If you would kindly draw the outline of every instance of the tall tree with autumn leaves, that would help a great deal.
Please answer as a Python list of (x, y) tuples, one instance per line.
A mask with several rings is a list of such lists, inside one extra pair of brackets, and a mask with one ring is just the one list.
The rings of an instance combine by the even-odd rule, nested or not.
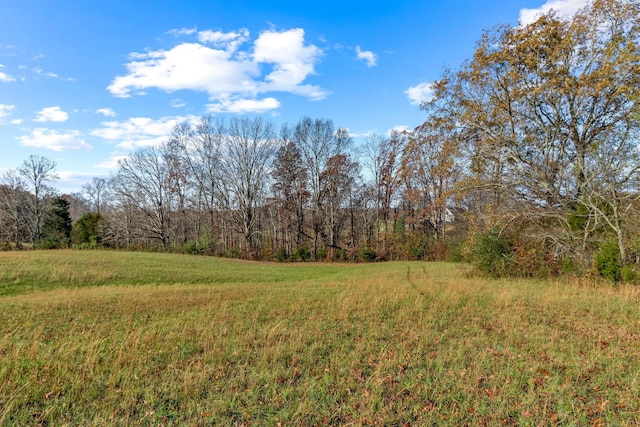
[(621, 260), (625, 260), (635, 237), (627, 225), (638, 201), (640, 160), (638, 149), (640, 78), (640, 6), (634, 0), (597, 0), (567, 20), (550, 12), (529, 25), (516, 27), (500, 26), (483, 34), (472, 59), (456, 71), (447, 71), (435, 86), (435, 98), (422, 106), (430, 115), (430, 121), (458, 128), (460, 152), (465, 154), (465, 176), (458, 187), (475, 201), (480, 225), (504, 232), (512, 227), (554, 258), (569, 258), (586, 264), (603, 240), (614, 239)]

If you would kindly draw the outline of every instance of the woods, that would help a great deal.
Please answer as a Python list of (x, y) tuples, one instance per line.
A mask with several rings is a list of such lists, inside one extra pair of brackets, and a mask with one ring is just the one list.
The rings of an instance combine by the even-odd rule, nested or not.
[[(131, 153), (108, 180), (97, 178), (83, 187), (82, 193), (54, 198), (55, 162), (33, 155), (22, 166), (3, 175), (0, 190), (0, 240), (7, 247), (40, 246), (52, 236), (42, 225), (57, 223), (49, 218), (66, 205), (77, 228), (100, 222), (92, 238), (84, 231), (65, 232), (67, 244), (98, 244), (116, 248), (148, 249), (271, 260), (467, 259), (491, 275), (541, 276), (595, 272), (615, 280), (634, 280), (640, 249), (638, 228), (640, 161), (638, 149), (640, 70), (640, 7), (632, 0), (598, 0), (568, 19), (558, 17), (552, 11), (527, 26), (497, 26), (482, 35), (471, 58), (457, 68), (446, 70), (434, 85), (434, 98), (422, 104), (426, 121), (411, 131), (354, 138), (330, 119), (303, 117), (296, 123), (277, 126), (263, 117), (202, 117), (197, 124), (180, 123), (161, 146), (148, 147)], [(98, 216), (80, 221), (85, 213)]]

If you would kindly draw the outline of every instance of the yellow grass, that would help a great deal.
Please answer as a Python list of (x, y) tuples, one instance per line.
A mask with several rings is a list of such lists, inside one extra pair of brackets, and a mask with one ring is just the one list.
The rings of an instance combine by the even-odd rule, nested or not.
[[(0, 298), (0, 425), (279, 425), (598, 425), (637, 425), (640, 421), (640, 293), (634, 287), (615, 288), (566, 282), (498, 281), (467, 277), (464, 266), (440, 263), (395, 263), (348, 265), (272, 264), (143, 253), (128, 259), (120, 253), (71, 251), (0, 255), (0, 263), (14, 293)], [(120, 279), (109, 285), (100, 271), (89, 271), (98, 264)], [(22, 292), (15, 284), (16, 280), (37, 291)], [(73, 269), (88, 265), (82, 272), (66, 272), (62, 265)], [(47, 262), (55, 262), (58, 268), (42, 271)], [(38, 278), (49, 282), (39, 286)]]

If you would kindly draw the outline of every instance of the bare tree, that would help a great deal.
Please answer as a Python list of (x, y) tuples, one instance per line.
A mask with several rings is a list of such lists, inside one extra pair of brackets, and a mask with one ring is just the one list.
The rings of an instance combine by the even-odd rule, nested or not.
[(2, 175), (0, 182), (0, 203), (1, 223), (0, 227), (3, 231), (3, 235), (0, 236), (0, 240), (5, 239), (12, 241), (19, 247), (24, 241), (30, 237), (26, 230), (30, 222), (29, 211), (30, 196), (26, 189), (26, 184), (14, 169)]
[(169, 201), (171, 204), (171, 210), (177, 213), (176, 221), (174, 221), (174, 226), (176, 230), (176, 236), (180, 236), (179, 241), (182, 245), (186, 244), (189, 238), (189, 224), (188, 211), (191, 193), (193, 187), (190, 173), (190, 169), (182, 150), (182, 146), (176, 139), (171, 138), (162, 145), (161, 150), (163, 157), (163, 161), (167, 169), (167, 181)]
[[(380, 249), (378, 245), (383, 242), (383, 251), (387, 252), (387, 243), (392, 202), (397, 193), (400, 182), (401, 159), (407, 137), (402, 133), (395, 131), (389, 136), (372, 135), (366, 138), (365, 145), (360, 149), (364, 160), (364, 164), (373, 180), (373, 189), (375, 193), (376, 207), (375, 212), (376, 226), (375, 230), (376, 240), (376, 250)], [(383, 236), (380, 238), (381, 232)]]
[(293, 133), (293, 138), (297, 147), (299, 148), (309, 174), (309, 178), (311, 198), (311, 212), (313, 232), (313, 256), (317, 257), (320, 240), (325, 221), (323, 214), (322, 185), (321, 175), (327, 168), (330, 159), (338, 155), (345, 154), (351, 145), (352, 141), (346, 129), (335, 129), (332, 119), (312, 119), (307, 116), (298, 122)]
[(96, 213), (100, 214), (102, 204), (104, 198), (107, 193), (108, 184), (108, 180), (104, 178), (98, 177), (94, 177), (91, 182), (87, 183), (82, 186), (82, 194), (90, 201), (92, 205), (91, 207)]
[(195, 126), (188, 123), (183, 123), (176, 126), (172, 132), (171, 141), (179, 147), (181, 152), (181, 161), (185, 166), (189, 176), (190, 184), (195, 185), (197, 205), (205, 207), (208, 219), (208, 229), (215, 241), (216, 237), (224, 227), (219, 224), (219, 209), (221, 205), (221, 150), (225, 132), (225, 122), (221, 119), (215, 119), (210, 116), (204, 116)]
[(352, 199), (352, 193), (355, 189), (359, 174), (359, 164), (355, 162), (347, 154), (339, 154), (330, 158), (325, 169), (321, 174), (320, 178), (321, 186), (321, 199), (324, 212), (323, 215), (326, 219), (326, 228), (322, 230), (322, 234), (326, 241), (328, 246), (334, 249), (342, 249), (340, 239), (342, 230), (347, 224), (347, 219), (349, 216)]
[(273, 184), (272, 188), (272, 197), (278, 209), (278, 216), (283, 233), (283, 244), (287, 252), (291, 253), (297, 247), (302, 246), (303, 238), (305, 234), (304, 229), (305, 209), (310, 197), (307, 180), (308, 172), (302, 160), (299, 148), (288, 137), (285, 132), (282, 137), (283, 145), (278, 149), (273, 166), (272, 173)]
[(234, 118), (228, 123), (220, 167), (225, 190), (225, 201), (227, 205), (227, 214), (232, 225), (243, 238), (246, 250), (253, 251), (257, 250), (258, 216), (259, 208), (264, 201), (271, 160), (275, 152), (276, 135), (272, 123), (258, 117), (253, 119), (243, 118)]
[(113, 191), (130, 206), (135, 206), (144, 216), (143, 226), (152, 238), (158, 239), (164, 249), (168, 248), (171, 239), (170, 230), (171, 208), (168, 169), (164, 161), (162, 152), (156, 148), (150, 147), (137, 150), (127, 158), (120, 161), (118, 173), (112, 180)]
[(47, 208), (46, 199), (55, 194), (55, 189), (49, 185), (59, 177), (55, 174), (56, 162), (42, 156), (32, 155), (19, 167), (18, 172), (25, 181), (28, 189), (32, 196), (28, 207), (32, 215), (33, 220), (30, 224), (31, 238), (32, 244), (35, 244), (41, 236), (43, 218)]

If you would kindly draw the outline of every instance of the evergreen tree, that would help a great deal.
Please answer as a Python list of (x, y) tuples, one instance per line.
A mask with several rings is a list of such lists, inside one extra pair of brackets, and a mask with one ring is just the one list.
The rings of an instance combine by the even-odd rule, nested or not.
[(52, 206), (50, 210), (45, 218), (42, 230), (43, 236), (39, 243), (40, 248), (53, 249), (67, 247), (69, 246), (72, 227), (72, 222), (69, 210), (70, 203), (62, 197), (54, 197), (51, 202)]
[(104, 219), (100, 213), (87, 213), (80, 218), (73, 226), (71, 233), (71, 240), (74, 245), (88, 245), (92, 247), (101, 244), (104, 232)]

